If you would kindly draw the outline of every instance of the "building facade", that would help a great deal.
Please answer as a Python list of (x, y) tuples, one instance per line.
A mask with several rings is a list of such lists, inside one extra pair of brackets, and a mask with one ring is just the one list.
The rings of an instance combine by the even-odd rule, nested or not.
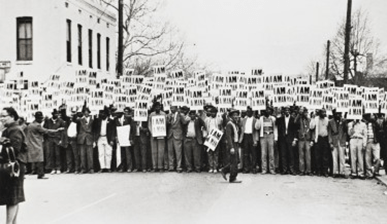
[[(44, 82), (53, 74), (60, 74), (60, 81), (75, 81), (75, 70), (86, 69), (97, 71), (99, 77), (115, 76), (116, 23), (116, 17), (114, 13), (110, 12), (106, 5), (101, 4), (96, 0), (0, 0), (0, 61), (9, 61), (11, 65), (7, 70), (6, 80), (16, 79), (22, 73), (25, 80)], [(5, 73), (4, 68), (0, 73)]]

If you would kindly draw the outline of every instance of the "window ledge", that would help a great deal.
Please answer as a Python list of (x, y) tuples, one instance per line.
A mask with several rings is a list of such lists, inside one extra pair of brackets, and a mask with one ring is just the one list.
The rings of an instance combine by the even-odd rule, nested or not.
[(31, 61), (16, 61), (16, 63), (14, 64), (19, 65), (32, 65), (33, 63), (32, 59)]

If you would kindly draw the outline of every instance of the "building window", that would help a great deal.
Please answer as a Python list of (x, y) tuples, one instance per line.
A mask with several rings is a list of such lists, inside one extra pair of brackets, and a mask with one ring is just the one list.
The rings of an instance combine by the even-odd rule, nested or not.
[(78, 64), (81, 65), (82, 65), (82, 27), (79, 23), (78, 25)]
[(107, 36), (106, 41), (106, 70), (109, 71), (110, 69), (110, 62), (109, 64), (110, 60), (109, 62), (110, 54), (110, 40)]
[(20, 17), (18, 18), (17, 19), (17, 60), (23, 61), (32, 60), (33, 58), (33, 52), (32, 25), (32, 17)]
[(101, 69), (101, 36), (98, 32), (97, 37), (97, 68), (100, 69)]
[(92, 52), (92, 36), (93, 32), (90, 28), (88, 31), (88, 46), (89, 66), (91, 68), (93, 67)]
[(66, 35), (66, 48), (67, 58), (67, 62), (71, 62), (72, 55), (70, 54), (72, 53), (71, 50), (71, 20), (68, 20), (67, 18), (66, 23), (67, 25), (66, 32), (67, 30)]

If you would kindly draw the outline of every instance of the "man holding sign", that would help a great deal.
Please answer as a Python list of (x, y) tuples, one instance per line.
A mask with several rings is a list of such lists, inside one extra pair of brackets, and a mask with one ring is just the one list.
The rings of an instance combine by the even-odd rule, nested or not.
[[(150, 114), (148, 121), (148, 129), (151, 133), (151, 143), (152, 163), (153, 167), (152, 172), (154, 172), (158, 171), (163, 172), (165, 167), (165, 169), (167, 169), (168, 163), (167, 159), (164, 159), (165, 143), (165, 136), (167, 135), (161, 136), (157, 134), (153, 128), (155, 125), (159, 126), (153, 117), (163, 117), (165, 122), (166, 118), (166, 114), (162, 111), (161, 110), (161, 105), (159, 102), (155, 102), (153, 106), (154, 106), (155, 111)], [(162, 131), (161, 130), (162, 126), (166, 131), (166, 124), (164, 121), (164, 124), (159, 127), (158, 130)], [(159, 120), (161, 124), (161, 119), (159, 119)]]

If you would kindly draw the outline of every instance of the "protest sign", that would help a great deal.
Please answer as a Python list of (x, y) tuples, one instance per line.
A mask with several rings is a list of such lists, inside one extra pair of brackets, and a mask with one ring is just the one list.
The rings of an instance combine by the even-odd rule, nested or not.
[(211, 130), (211, 131), (207, 137), (204, 143), (204, 145), (208, 147), (207, 151), (211, 150), (214, 151), (219, 143), (220, 140), (223, 135), (223, 132), (218, 129), (215, 128)]
[(322, 104), (322, 108), (326, 109), (327, 115), (332, 115), (332, 112), (334, 108), (335, 110), (336, 103), (335, 98), (334, 100), (333, 94), (329, 93), (324, 93), (323, 96)]
[(311, 88), (310, 90), (309, 105), (310, 105), (308, 109), (316, 110), (317, 109), (321, 109), (323, 106), (323, 90), (321, 89), (315, 88)]
[(252, 91), (251, 102), (251, 106), (253, 110), (265, 110), (266, 108), (266, 101), (265, 94), (264, 90), (254, 90)]
[(153, 116), (151, 121), (152, 123), (152, 137), (166, 137), (166, 116), (162, 115), (158, 116)]
[(122, 147), (127, 147), (131, 146), (129, 138), (130, 134), (130, 125), (125, 125), (123, 126), (117, 126), (117, 134), (118, 142), (121, 148)]
[(366, 89), (363, 96), (364, 102), (364, 107), (365, 113), (378, 113), (379, 111), (379, 93), (378, 91), (376, 92), (372, 90)]
[(336, 111), (338, 112), (345, 113), (349, 111), (349, 93), (347, 92), (343, 89), (344, 90), (341, 90), (334, 92), (334, 95), (336, 99)]
[(357, 119), (361, 120), (362, 119), (363, 111), (363, 99), (361, 98), (350, 98), (349, 101), (349, 110), (347, 115), (347, 119)]
[(310, 90), (310, 86), (308, 85), (300, 85), (296, 87), (296, 95), (297, 93), (296, 100), (296, 104), (300, 106), (303, 106), (308, 107), (309, 103)]
[(136, 100), (134, 111), (134, 121), (147, 121), (148, 119), (148, 101), (142, 100)]

